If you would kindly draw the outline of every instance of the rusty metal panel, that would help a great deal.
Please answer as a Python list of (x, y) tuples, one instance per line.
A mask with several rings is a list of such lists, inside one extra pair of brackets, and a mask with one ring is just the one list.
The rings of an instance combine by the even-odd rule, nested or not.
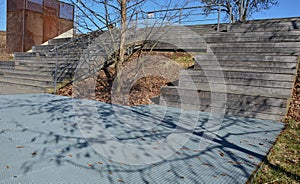
[(45, 42), (52, 38), (56, 37), (57, 35), (58, 37), (58, 18), (55, 16), (48, 15), (44, 15), (43, 23), (44, 21), (43, 30), (43, 42)]
[(21, 10), (25, 9), (25, 0), (7, 0), (7, 10), (8, 12), (12, 11)]
[(43, 43), (43, 14), (38, 12), (30, 11), (26, 11), (25, 14), (26, 18), (25, 23), (25, 44), (24, 49), (26, 50), (30, 50), (33, 45), (41, 45), (39, 44)]
[(74, 6), (70, 4), (66, 3), (59, 2), (58, 0), (7, 0), (7, 47), (10, 52), (22, 52), (31, 49), (31, 46), (39, 45), (65, 32), (73, 28), (74, 12)]
[(6, 41), (7, 51), (11, 53), (16, 52), (22, 52), (24, 47), (23, 43), (24, 34), (23, 36), (24, 31), (23, 27), (24, 17), (24, 11), (16, 10), (18, 11), (13, 11), (7, 12), (7, 37)]
[(44, 7), (55, 9), (58, 9), (59, 5), (59, 4), (58, 0), (48, 0), (44, 1)]

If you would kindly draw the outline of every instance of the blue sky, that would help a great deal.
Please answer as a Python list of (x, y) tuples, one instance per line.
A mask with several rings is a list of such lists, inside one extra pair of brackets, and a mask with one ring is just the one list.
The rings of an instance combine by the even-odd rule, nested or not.
[[(252, 19), (256, 19), (273, 18), (292, 17), (300, 16), (300, 0), (279, 0), (279, 6), (275, 7), (273, 7), (269, 10), (267, 10), (261, 13), (257, 13), (252, 16)], [(6, 0), (0, 0), (0, 30), (5, 30), (6, 28)]]

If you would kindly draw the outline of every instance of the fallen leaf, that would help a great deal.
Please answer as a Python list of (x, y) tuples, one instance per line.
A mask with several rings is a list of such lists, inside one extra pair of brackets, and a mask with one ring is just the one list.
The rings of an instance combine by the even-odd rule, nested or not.
[(32, 152), (31, 154), (32, 156), (36, 156), (37, 154), (37, 152)]
[(207, 163), (203, 163), (203, 165), (211, 167), (214, 167), (214, 165)]
[(93, 164), (88, 164), (89, 167), (93, 167)]
[(280, 165), (281, 163), (281, 162), (277, 160), (274, 162), (276, 165)]
[(190, 150), (188, 148), (182, 147), (184, 148), (180, 148), (180, 150)]
[(122, 180), (118, 180), (118, 182), (125, 182)]
[(222, 157), (224, 157), (224, 153), (220, 151), (219, 150), (219, 155)]
[(17, 146), (15, 147), (19, 149), (24, 148), (24, 146)]
[(227, 162), (231, 164), (240, 165), (244, 163), (241, 162), (229, 161)]
[(104, 164), (101, 162), (97, 162), (97, 164)]
[(8, 165), (6, 165), (6, 168), (9, 169), (11, 167)]

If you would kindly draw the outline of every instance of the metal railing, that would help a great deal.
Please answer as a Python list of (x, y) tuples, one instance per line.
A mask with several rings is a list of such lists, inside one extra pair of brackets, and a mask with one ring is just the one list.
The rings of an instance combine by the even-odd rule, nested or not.
[[(135, 26), (138, 28), (144, 28), (151, 27), (157, 25), (161, 25), (163, 22), (168, 24), (191, 25), (207, 23), (213, 23), (217, 24), (217, 29), (218, 33), (220, 31), (221, 17), (221, 5), (219, 4), (212, 4), (214, 5), (206, 6), (199, 6), (187, 7), (171, 9), (167, 9), (151, 11), (146, 11), (148, 12), (143, 11), (137, 12), (135, 16), (136, 16), (135, 20), (133, 21)], [(201, 11), (205, 8), (209, 8), (210, 7), (217, 7), (217, 10), (212, 10), (209, 15), (206, 14)], [(170, 12), (176, 12), (169, 15), (167, 14)]]
[[(146, 12), (142, 11), (136, 12), (131, 20), (130, 19), (129, 27), (142, 28), (146, 28), (154, 26), (171, 25), (173, 24), (186, 25), (200, 24), (206, 21), (214, 22), (214, 24), (217, 24), (217, 32), (221, 31), (220, 30), (220, 25), (221, 9), (220, 5), (211, 5), (214, 6), (218, 6), (218, 11), (213, 12), (213, 18), (202, 18), (206, 16), (206, 14), (197, 12), (200, 10), (208, 6), (200, 6), (180, 8), (174, 9), (170, 9), (151, 11)], [(117, 29), (120, 21), (115, 22), (111, 23), (94, 32), (78, 37), (60, 45), (56, 45), (50, 52), (55, 52), (55, 60), (54, 83), (54, 93), (58, 92), (57, 91), (58, 73), (59, 65), (58, 60), (59, 60), (58, 56), (59, 51), (79, 40), (87, 36), (90, 43), (91, 35), (96, 36), (111, 28), (110, 25), (114, 25)], [(170, 16), (167, 15), (168, 12), (177, 12), (178, 13), (174, 13)]]

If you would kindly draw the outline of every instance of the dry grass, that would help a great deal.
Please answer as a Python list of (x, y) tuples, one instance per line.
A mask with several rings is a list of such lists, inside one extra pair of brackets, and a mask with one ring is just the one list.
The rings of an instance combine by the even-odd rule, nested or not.
[(13, 55), (11, 54), (9, 54), (5, 52), (0, 52), (0, 61), (8, 61), (13, 60)]
[(265, 163), (259, 171), (254, 179), (253, 183), (276, 184), (300, 184), (300, 123), (293, 120), (290, 120), (286, 126), (285, 130), (282, 133), (268, 155)]
[(264, 183), (273, 184), (277, 183), (292, 184), (300, 184), (300, 66), (298, 66), (298, 70), (293, 90), (293, 94), (291, 100), (290, 107), (285, 121), (286, 125), (285, 129), (279, 137), (276, 143), (271, 150), (267, 158), (265, 163), (262, 167), (257, 173), (254, 179), (254, 183)]

